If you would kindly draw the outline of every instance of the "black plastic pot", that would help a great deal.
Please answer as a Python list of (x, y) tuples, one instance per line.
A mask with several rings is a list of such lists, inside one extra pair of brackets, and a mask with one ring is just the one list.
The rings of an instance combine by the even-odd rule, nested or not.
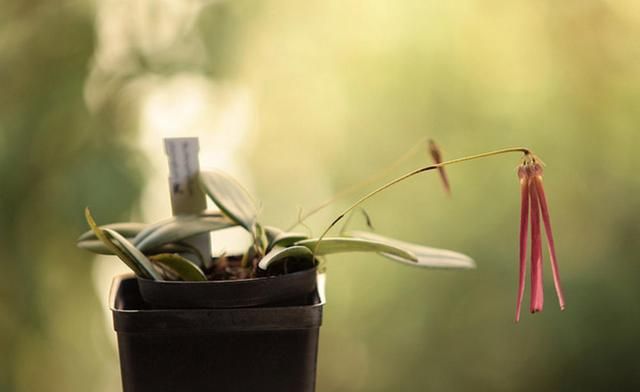
[(299, 298), (293, 298), (291, 303), (265, 304), (259, 307), (225, 308), (161, 309), (144, 301), (136, 278), (126, 277), (115, 277), (111, 290), (111, 306), (117, 335), (124, 392), (197, 391), (262, 392), (277, 391), (306, 392), (315, 390), (316, 367), (318, 340), (324, 302), (315, 285), (313, 291), (305, 295), (305, 303), (301, 304)]

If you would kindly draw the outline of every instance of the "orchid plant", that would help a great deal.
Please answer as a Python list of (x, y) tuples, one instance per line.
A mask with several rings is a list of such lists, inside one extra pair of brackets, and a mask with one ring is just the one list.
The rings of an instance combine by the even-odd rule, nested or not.
[[(304, 215), (286, 231), (259, 223), (257, 204), (252, 196), (233, 178), (219, 171), (200, 171), (198, 184), (220, 210), (209, 210), (193, 215), (180, 215), (152, 224), (126, 222), (98, 226), (87, 207), (84, 214), (91, 229), (78, 238), (78, 246), (96, 253), (117, 255), (139, 277), (143, 279), (196, 281), (246, 279), (285, 274), (318, 266), (318, 260), (329, 254), (348, 252), (372, 252), (391, 260), (414, 266), (432, 268), (475, 268), (474, 260), (462, 253), (405, 242), (369, 231), (348, 231), (345, 226), (337, 235), (328, 235), (339, 222), (346, 218), (347, 222), (365, 201), (396, 184), (419, 174), (437, 170), (448, 194), (452, 191), (444, 168), (449, 165), (511, 153), (523, 154), (518, 170), (521, 190), (519, 273), (515, 320), (519, 321), (526, 280), (527, 237), (530, 223), (531, 229), (531, 300), (530, 309), (533, 314), (543, 310), (541, 217), (546, 233), (555, 287), (561, 309), (565, 308), (548, 208), (542, 181), (543, 162), (528, 149), (521, 147), (506, 148), (443, 162), (441, 151), (432, 140), (428, 146), (434, 164), (420, 167), (394, 179), (364, 195), (340, 214), (316, 237), (293, 231), (303, 220), (328, 205), (333, 199)], [(250, 235), (251, 243), (244, 252), (233, 254), (223, 253), (215, 258), (189, 243), (189, 238), (206, 233), (229, 229), (233, 227), (241, 227)], [(375, 180), (377, 176), (338, 194), (343, 196)], [(213, 244), (220, 251), (226, 244)], [(365, 213), (368, 225), (371, 229), (369, 217)]]

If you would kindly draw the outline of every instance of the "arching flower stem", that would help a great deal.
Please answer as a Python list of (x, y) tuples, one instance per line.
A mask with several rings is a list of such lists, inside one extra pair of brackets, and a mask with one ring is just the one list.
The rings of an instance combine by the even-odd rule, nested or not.
[(316, 253), (321, 245), (321, 241), (332, 228), (350, 212), (367, 200), (379, 193), (400, 182), (419, 174), (444, 167), (450, 165), (489, 157), (509, 153), (519, 152), (527, 155), (532, 153), (529, 149), (522, 147), (510, 147), (470, 156), (455, 159), (436, 164), (431, 165), (418, 168), (392, 180), (365, 195), (358, 200), (336, 217), (320, 236), (317, 244), (314, 250), (314, 254)]

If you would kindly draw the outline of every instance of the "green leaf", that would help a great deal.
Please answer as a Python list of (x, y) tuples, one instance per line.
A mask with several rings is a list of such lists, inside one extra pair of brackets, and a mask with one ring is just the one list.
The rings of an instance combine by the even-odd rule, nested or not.
[(200, 171), (200, 182), (206, 193), (214, 202), (219, 207), (222, 212), (235, 222), (242, 226), (248, 231), (253, 233), (253, 229), (257, 216), (257, 209), (256, 204), (250, 195), (236, 180), (224, 173), (217, 171)]
[(150, 263), (143, 254), (132, 245), (128, 240), (112, 229), (101, 229), (96, 223), (91, 214), (89, 208), (85, 208), (85, 217), (90, 227), (97, 237), (115, 254), (139, 276), (154, 279), (160, 279), (159, 273), (153, 269)]
[(121, 248), (111, 241), (107, 235), (103, 230), (99, 228), (94, 219), (88, 207), (85, 210), (85, 218), (92, 231), (95, 235), (111, 253), (116, 255), (126, 264), (132, 269), (135, 274), (139, 276), (144, 276), (145, 274), (137, 265), (134, 261), (127, 256)]
[(353, 252), (374, 252), (394, 255), (409, 262), (418, 262), (417, 257), (411, 252), (397, 247), (388, 243), (374, 240), (344, 237), (324, 237), (319, 244), (317, 239), (312, 239), (300, 241), (294, 245), (304, 246), (313, 251), (316, 256), (320, 256), (334, 253)]
[[(165, 253), (180, 253), (182, 254), (187, 253), (195, 255), (199, 259), (201, 263), (205, 262), (204, 257), (198, 249), (188, 244), (180, 242), (174, 243), (167, 243), (144, 251), (145, 255)], [(97, 254), (108, 255), (113, 255), (115, 254), (110, 247), (100, 240), (96, 239), (97, 240), (85, 240), (76, 244), (79, 248), (87, 250)], [(128, 241), (133, 243), (133, 238), (127, 238)]]
[(207, 212), (199, 215), (179, 215), (158, 223), (151, 225), (137, 235), (132, 241), (140, 251), (146, 251), (157, 247), (164, 244), (176, 242), (195, 235), (222, 229), (236, 225), (222, 214), (218, 213)]
[(176, 243), (170, 243), (161, 245), (161, 246), (150, 249), (144, 252), (147, 255), (155, 255), (163, 253), (167, 253), (190, 254), (196, 256), (201, 265), (205, 265), (205, 259), (201, 252), (195, 247), (190, 244), (183, 242), (178, 242)]
[(123, 236), (116, 232), (110, 229), (103, 229), (104, 233), (108, 234), (111, 240), (124, 252), (128, 259), (132, 261), (143, 274), (142, 277), (155, 280), (163, 280), (159, 273), (155, 270), (150, 262), (145, 255)]
[[(109, 224), (101, 226), (101, 228), (108, 228), (114, 230), (125, 237), (129, 238), (134, 237), (139, 233), (145, 229), (148, 225), (144, 223), (132, 222), (123, 222), (121, 223), (117, 223)], [(81, 234), (77, 240), (78, 244), (81, 242), (89, 240), (97, 240), (95, 233), (91, 230)]]
[(148, 236), (164, 226), (175, 222), (177, 218), (196, 219), (199, 217), (224, 218), (224, 214), (218, 211), (203, 211), (198, 214), (190, 214), (174, 216), (164, 220), (148, 225), (145, 229), (140, 232), (134, 237), (137, 242), (144, 240)]
[(429, 247), (417, 244), (402, 241), (369, 232), (353, 231), (345, 234), (351, 237), (377, 241), (386, 243), (413, 253), (417, 256), (419, 262), (408, 262), (404, 259), (385, 252), (381, 252), (382, 255), (391, 259), (415, 266), (434, 268), (461, 268), (466, 269), (471, 268), (475, 268), (475, 262), (469, 256), (453, 251)]
[(270, 252), (261, 259), (258, 265), (260, 269), (267, 270), (270, 266), (279, 261), (281, 261), (287, 258), (293, 258), (304, 259), (308, 260), (313, 261), (313, 253), (307, 247), (303, 246), (294, 246), (286, 248), (270, 250)]
[(268, 248), (268, 251), (276, 247), (286, 247), (296, 244), (294, 243), (310, 238), (306, 235), (301, 233), (289, 232), (282, 232), (270, 241)]
[[(101, 240), (99, 239), (86, 239), (77, 243), (76, 246), (79, 248), (90, 251), (97, 254), (108, 255), (115, 255), (115, 254), (111, 247), (110, 247)], [(132, 238), (127, 238), (127, 240), (132, 241)]]
[(148, 257), (149, 260), (160, 267), (161, 269), (166, 270), (185, 281), (206, 281), (207, 278), (199, 267), (189, 260), (177, 254), (164, 253)]

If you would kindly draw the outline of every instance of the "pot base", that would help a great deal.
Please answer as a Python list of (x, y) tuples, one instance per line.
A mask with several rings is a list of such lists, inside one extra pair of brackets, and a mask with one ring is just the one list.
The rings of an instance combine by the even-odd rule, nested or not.
[(116, 277), (112, 285), (111, 303), (114, 320), (114, 327), (117, 333), (124, 392), (165, 391), (227, 391), (231, 392), (258, 391), (283, 391), (314, 392), (319, 329), (321, 323), (323, 302), (316, 290), (305, 305), (222, 309), (152, 309), (141, 297), (137, 280), (132, 277)]

